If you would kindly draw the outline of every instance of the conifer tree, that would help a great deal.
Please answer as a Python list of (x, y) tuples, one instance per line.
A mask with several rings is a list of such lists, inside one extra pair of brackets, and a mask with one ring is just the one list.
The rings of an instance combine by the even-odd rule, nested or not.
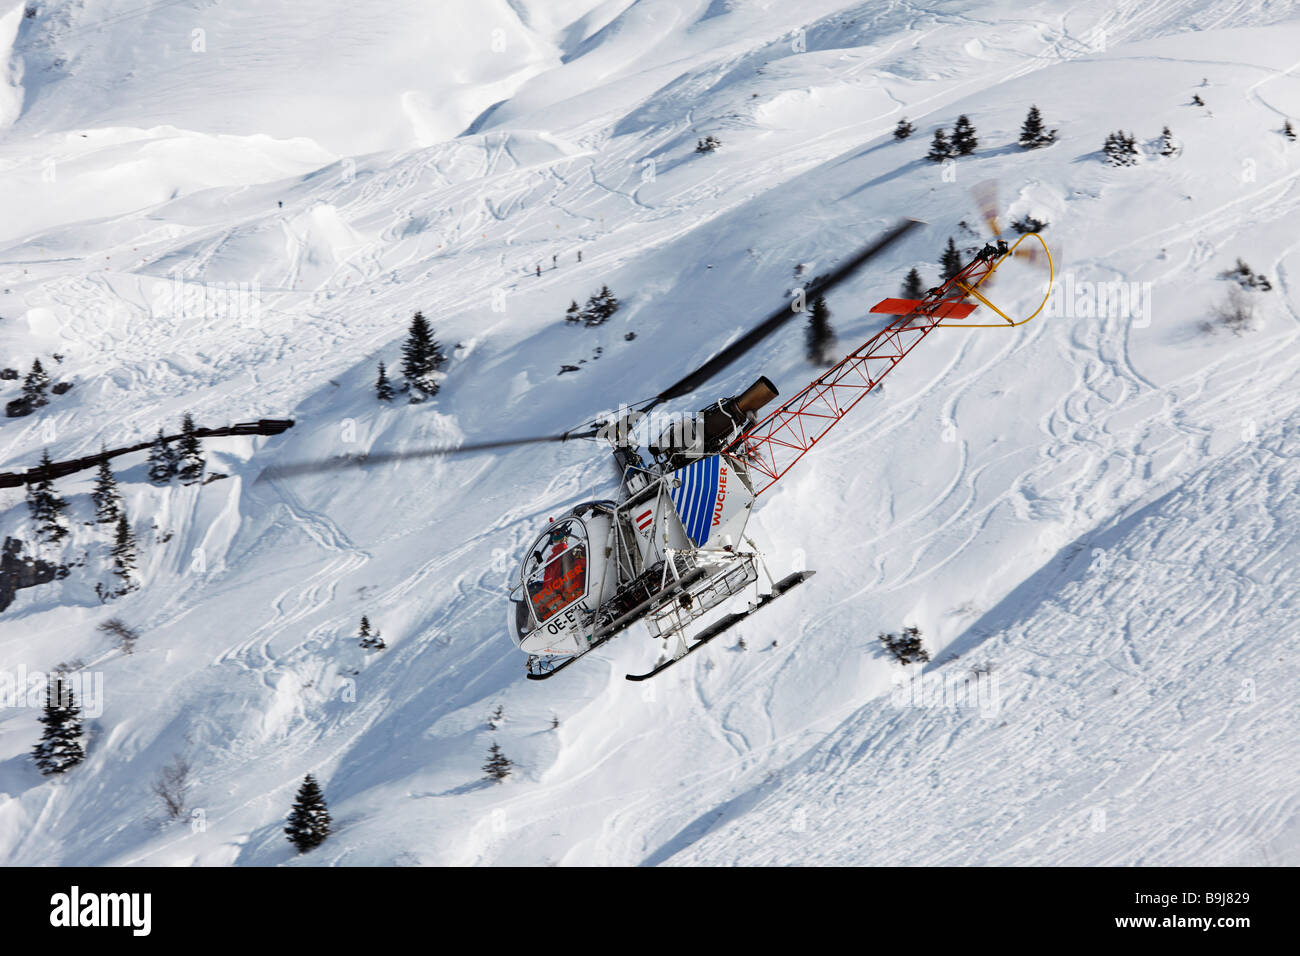
[[(107, 456), (101, 459), (91, 496), (95, 509), (97, 523), (111, 523), (116, 521), (120, 512), (120, 493)], [(105, 455), (106, 449), (101, 443), (101, 455)]]
[[(27, 502), (31, 518), (39, 535), (48, 542), (55, 543), (66, 537), (69, 532), (62, 522), (62, 518), (68, 503), (54, 492), (53, 478), (48, 477), (48, 473), (46, 478), (27, 486)], [(41, 456), (40, 468), (47, 469), (54, 465), (46, 449)]]
[[(402, 373), (409, 387), (416, 389), (426, 397), (431, 397), (437, 394), (439, 387), (431, 376), (445, 364), (446, 359), (439, 344), (434, 338), (432, 328), (421, 312), (417, 311), (413, 316), (402, 351)], [(418, 401), (419, 397), (413, 396), (411, 401)]]
[(112, 551), (115, 573), (121, 582), (121, 586), (117, 593), (124, 594), (135, 588), (130, 578), (136, 567), (136, 542), (124, 509), (120, 509), (115, 532), (115, 541)]
[(1034, 149), (1048, 145), (1056, 140), (1057, 130), (1046, 130), (1043, 124), (1040, 112), (1036, 105), (1031, 107), (1021, 130), (1019, 144), (1023, 149)]
[(511, 773), (512, 763), (503, 754), (498, 744), (494, 742), (489, 751), (488, 759), (482, 769), (488, 778), (500, 782)]
[(571, 324), (580, 324), (583, 320), (583, 313), (574, 299), (566, 310), (565, 315), (565, 322)]
[(1297, 135), (1292, 125), (1291, 121), (1287, 119), (1284, 124), (1283, 131), (1282, 129), (1283, 134), (1288, 140), (1295, 141), (1297, 137)]
[(1012, 226), (1018, 234), (1033, 233), (1039, 232), (1049, 224), (1031, 215), (1027, 214), (1021, 218), (1012, 222)]
[(600, 296), (602, 307), (603, 318), (608, 319), (618, 310), (620, 303), (606, 285), (602, 285)]
[(923, 297), (924, 293), (924, 286), (918, 269), (914, 267), (909, 272), (905, 278), (901, 292), (902, 297), (910, 299), (919, 299)]
[(41, 773), (47, 775), (63, 773), (80, 763), (86, 755), (81, 740), (83, 731), (80, 719), (80, 710), (70, 687), (65, 687), (62, 676), (55, 676), (48, 682), (45, 707), (40, 721), (44, 726), (41, 739), (33, 751), (33, 757)]
[(1103, 149), (1108, 165), (1125, 166), (1136, 165), (1138, 158), (1138, 152), (1135, 139), (1132, 135), (1121, 130), (1108, 134)]
[(926, 158), (934, 162), (940, 162), (953, 156), (953, 148), (948, 140), (945, 131), (939, 127), (935, 132), (930, 148)]
[(318, 846), (331, 834), (331, 820), (323, 794), (313, 775), (308, 773), (298, 791), (284, 831), (288, 839), (297, 849), (300, 854), (305, 853)]
[(905, 118), (900, 119), (893, 132), (894, 138), (901, 141), (909, 137), (914, 131), (914, 126)]
[(23, 394), (30, 407), (37, 408), (45, 405), (49, 402), (45, 392), (50, 385), (50, 380), (39, 359), (35, 359), (28, 374), (24, 379)]
[(830, 313), (823, 295), (817, 294), (810, 303), (810, 315), (805, 332), (806, 355), (809, 361), (816, 365), (830, 364), (827, 354), (835, 339), (835, 335), (830, 323)]
[(391, 401), (394, 393), (390, 382), (387, 376), (384, 362), (380, 361), (378, 364), (378, 375), (376, 383), (376, 390), (377, 398), (382, 401)]
[(385, 648), (386, 644), (377, 630), (372, 632), (370, 623), (367, 616), (363, 615), (360, 622), (359, 633), (359, 643), (362, 648), (379, 650)]
[(960, 254), (955, 245), (954, 238), (950, 237), (940, 260), (942, 278), (946, 281), (958, 274), (963, 267)]
[(620, 304), (607, 285), (603, 285), (599, 291), (590, 296), (581, 314), (585, 325), (591, 327), (602, 325), (606, 321), (616, 312)]
[(187, 412), (182, 420), (182, 435), (179, 442), (179, 459), (176, 473), (184, 483), (193, 483), (201, 477), (204, 465), (200, 440), (196, 433), (196, 427), (191, 414)]
[(1103, 153), (1109, 165), (1121, 165), (1122, 151), (1122, 142), (1114, 131), (1107, 134), (1103, 147)]
[(171, 444), (166, 441), (162, 428), (159, 428), (157, 437), (151, 446), (148, 458), (148, 476), (150, 481), (155, 484), (167, 484), (178, 472), (178, 463), (176, 453)]
[(1167, 157), (1176, 154), (1177, 148), (1173, 136), (1168, 126), (1164, 126), (1159, 140), (1158, 151), (1161, 156)]
[(958, 119), (954, 127), (951, 144), (956, 155), (968, 155), (974, 151), (978, 144), (974, 127), (967, 116), (963, 114)]

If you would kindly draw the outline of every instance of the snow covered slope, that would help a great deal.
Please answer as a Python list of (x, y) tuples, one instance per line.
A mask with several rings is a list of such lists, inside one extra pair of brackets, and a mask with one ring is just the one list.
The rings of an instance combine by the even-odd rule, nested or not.
[[(1258, 2), (815, 4), (666, 0), (418, 4), (165, 3), (45, 0), (0, 10), (0, 318), (4, 364), (25, 370), (36, 356), (75, 387), (32, 416), (0, 422), (0, 470), (143, 439), (189, 410), (205, 425), (284, 415), (298, 424), (282, 437), (210, 441), (209, 467), (230, 477), (199, 487), (149, 485), (140, 456), (118, 471), (141, 548), (142, 590), (102, 606), (108, 540), (89, 520), (88, 476), (60, 480), (76, 519), (70, 541), (45, 556), (84, 563), (65, 580), (22, 591), (0, 618), (0, 672), (78, 661), (105, 681), (85, 763), (58, 780), (40, 778), (27, 755), (39, 732), (32, 708), (0, 710), (0, 858), (9, 863), (266, 865), (782, 862), (1298, 863), (1294, 607), (1299, 305), (1294, 287), (1300, 149), (1277, 131), (1300, 112), (1299, 29), (1287, 8)], [(1004, 216), (1046, 219), (1066, 299), (1022, 329), (937, 332), (763, 501), (752, 526), (778, 574), (806, 565), (819, 574), (742, 629), (748, 649), (711, 648), (644, 687), (621, 679), (657, 654), (638, 630), (547, 683), (529, 683), (505, 634), (505, 582), (520, 551), (550, 515), (615, 487), (607, 454), (586, 444), (406, 462), (292, 480), (257, 478), (270, 465), (562, 429), (658, 391), (783, 299), (801, 262), (815, 274), (907, 214), (930, 223), (830, 297), (842, 350), (880, 326), (865, 310), (916, 265), (933, 282), (943, 242), (979, 243), (971, 184), (1000, 180)], [(939, 683), (990, 665), (998, 712), (935, 703), (902, 707), (876, 634), (919, 625)], [(372, 388), (377, 360), (395, 367), (406, 322), (421, 308), (453, 355), (442, 393), (427, 405), (379, 405)], [(793, 328), (680, 406), (692, 410), (767, 373), (788, 395), (814, 375)], [(293, 792), (307, 771), (321, 778), (338, 830), (318, 851), (296, 858), (279, 832)], [(1238, 256), (1273, 280), (1249, 333), (1201, 330)], [(200, 826), (162, 825), (148, 782), (178, 752), (194, 763)], [(964, 112), (977, 124), (981, 148), (948, 169), (923, 160), (931, 132)], [(600, 329), (566, 328), (563, 309), (608, 283), (624, 306)], [(173, 308), (184, 284), (216, 294), (257, 283), (257, 310)], [(1085, 283), (1125, 281), (1149, 290), (1128, 313), (1096, 316)], [(1061, 134), (1053, 147), (1022, 153), (1015, 138), (1031, 102)], [(1103, 166), (1102, 139), (1122, 127), (1148, 147), (1136, 168)], [(1018, 310), (1041, 298), (1041, 277), (1008, 267), (994, 291)], [(0, 491), (0, 533), (32, 542), (21, 492)], [(128, 657), (95, 629), (115, 614), (143, 633)], [(502, 786), (478, 782), (491, 741), (517, 764)], [(365, 655), (354, 638), (362, 613), (381, 628), (389, 649)], [(1174, 156), (1153, 148), (1164, 125), (1177, 137)], [(900, 144), (889, 133), (903, 115), (918, 132)], [(706, 133), (724, 141), (715, 154), (692, 151)]]

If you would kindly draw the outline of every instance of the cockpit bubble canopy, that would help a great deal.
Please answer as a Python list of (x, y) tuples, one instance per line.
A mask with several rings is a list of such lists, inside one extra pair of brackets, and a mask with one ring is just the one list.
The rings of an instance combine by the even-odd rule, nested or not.
[(536, 621), (541, 623), (583, 598), (587, 594), (588, 562), (586, 529), (578, 518), (569, 518), (554, 523), (539, 537), (525, 560), (522, 571), (522, 578)]

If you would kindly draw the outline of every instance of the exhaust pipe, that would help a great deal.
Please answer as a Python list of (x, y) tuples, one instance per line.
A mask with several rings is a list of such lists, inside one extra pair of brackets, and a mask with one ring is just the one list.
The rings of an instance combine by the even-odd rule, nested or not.
[(747, 414), (755, 413), (779, 395), (777, 388), (766, 376), (761, 376), (735, 399), (735, 408)]

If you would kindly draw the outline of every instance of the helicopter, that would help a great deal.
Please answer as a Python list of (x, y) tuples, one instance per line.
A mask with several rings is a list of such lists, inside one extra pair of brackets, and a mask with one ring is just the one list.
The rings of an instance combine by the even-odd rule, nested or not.
[[(525, 675), (529, 680), (547, 680), (640, 622), (663, 647), (658, 663), (644, 672), (624, 675), (633, 682), (656, 676), (809, 579), (815, 572), (803, 569), (775, 580), (746, 527), (759, 495), (771, 488), (924, 338), (937, 328), (1018, 327), (1036, 316), (1050, 298), (1051, 254), (1038, 233), (1027, 233), (1012, 245), (999, 237), (987, 243), (963, 269), (918, 299), (885, 298), (868, 311), (893, 316), (886, 326), (790, 398), (764, 414), (780, 391), (765, 375), (737, 395), (721, 397), (689, 418), (676, 418), (656, 434), (651, 413), (658, 405), (690, 394), (806, 310), (805, 304), (824, 294), (923, 223), (905, 218), (837, 267), (796, 290), (792, 299), (700, 366), (652, 398), (610, 416), (558, 434), (480, 441), (450, 447), (385, 453), (268, 469), (273, 478), (369, 463), (429, 457), (542, 443), (593, 439), (609, 443), (620, 482), (617, 497), (583, 501), (551, 519), (530, 544), (508, 582), (507, 630), (513, 645), (526, 656)], [(1031, 238), (1041, 245), (1049, 272), (1046, 294), (1035, 312), (1017, 321), (986, 298), (980, 287)], [(753, 588), (745, 606), (705, 623), (704, 618)], [(991, 323), (964, 323), (981, 304), (1002, 319)]]
[[(1000, 239), (985, 245), (960, 272), (919, 299), (884, 299), (869, 311), (897, 316), (886, 327), (769, 414), (759, 415), (779, 395), (776, 385), (764, 375), (738, 395), (725, 397), (702, 409), (686, 427), (670, 427), (641, 452), (631, 438), (631, 424), (656, 404), (689, 392), (750, 349), (801, 309), (799, 302), (773, 315), (728, 349), (642, 407), (597, 429), (598, 437), (609, 440), (622, 478), (620, 499), (583, 502), (551, 521), (530, 547), (510, 585), (509, 632), (513, 643), (528, 656), (527, 678), (547, 679), (641, 621), (664, 647), (659, 663), (644, 673), (625, 675), (634, 682), (654, 677), (809, 579), (815, 572), (801, 569), (778, 580), (772, 577), (746, 527), (758, 496), (773, 486), (931, 331), (944, 327), (991, 327), (987, 324), (956, 325), (983, 303), (1003, 319), (994, 326), (1015, 327), (1039, 314), (1048, 296), (1031, 316), (1016, 322), (995, 306), (978, 289), (1026, 238), (1037, 239), (1050, 265), (1050, 253), (1038, 234), (1028, 234), (1012, 245)], [(809, 284), (803, 301), (825, 292), (919, 224), (907, 219), (834, 272)], [(724, 615), (691, 633), (704, 616), (752, 587), (755, 595), (745, 608)]]

